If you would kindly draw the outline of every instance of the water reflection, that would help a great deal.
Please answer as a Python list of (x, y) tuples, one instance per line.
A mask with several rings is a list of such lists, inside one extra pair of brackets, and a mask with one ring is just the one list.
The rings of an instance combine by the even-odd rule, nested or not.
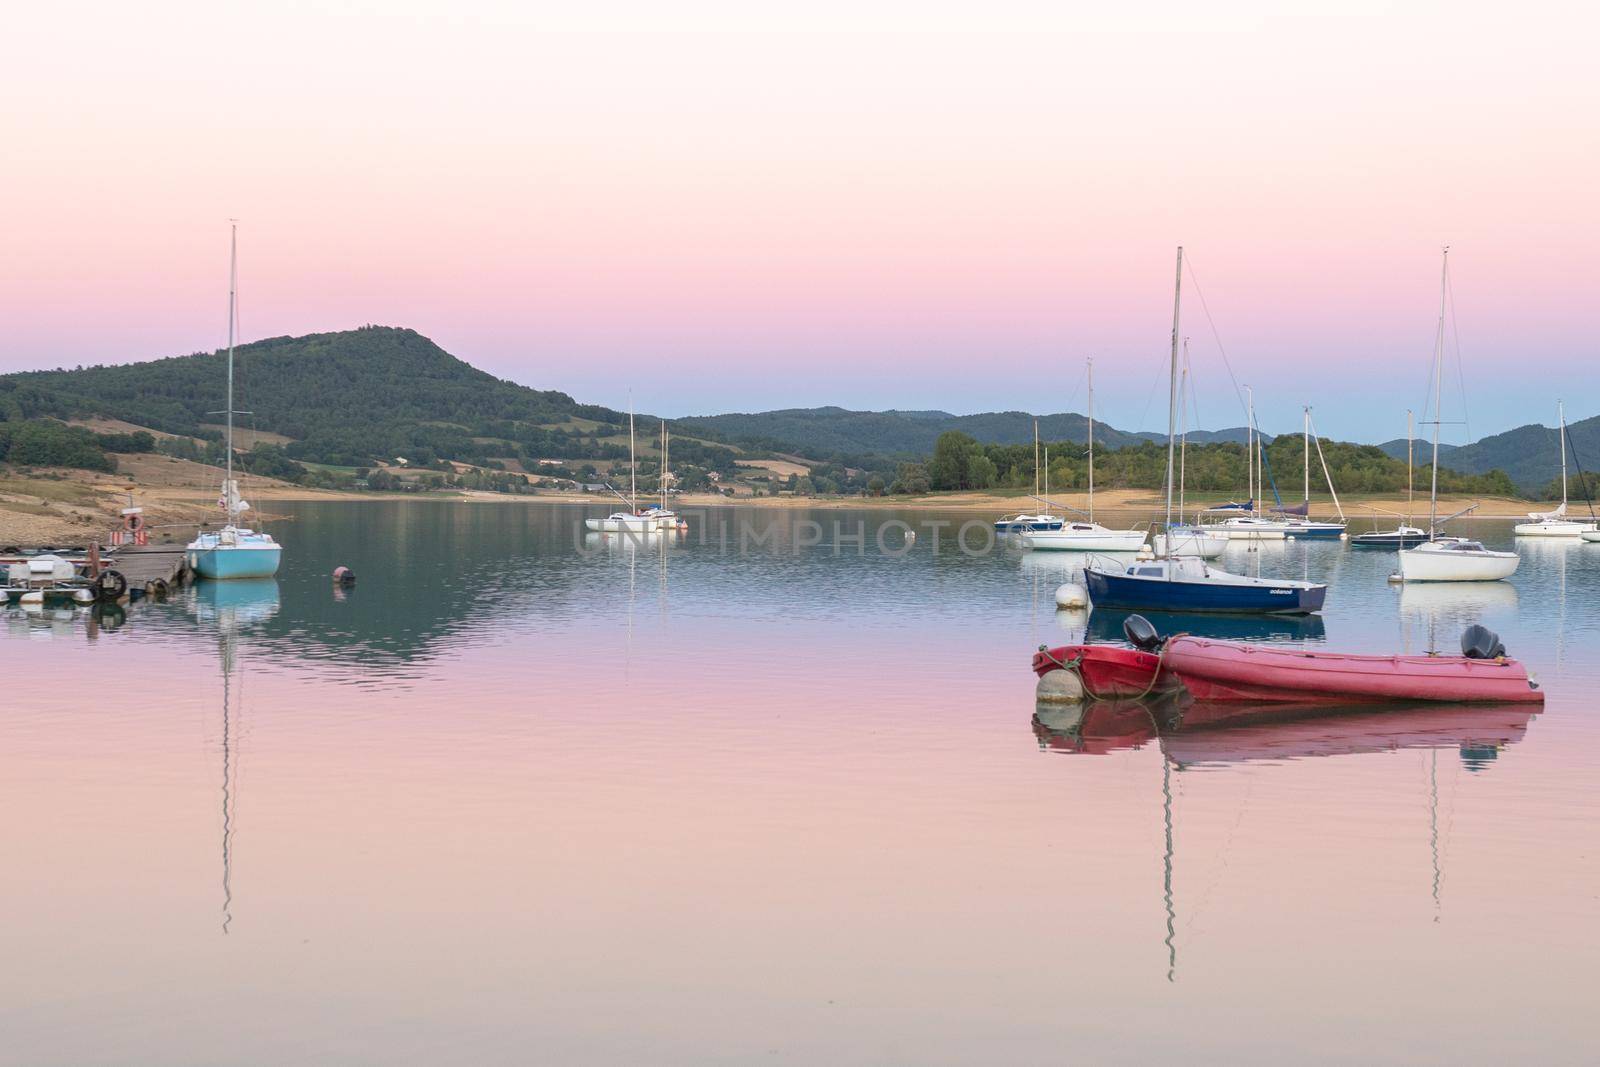
[(1162, 635), (1181, 633), (1197, 634), (1216, 639), (1258, 642), (1319, 642), (1326, 639), (1325, 621), (1320, 614), (1303, 616), (1245, 616), (1147, 611), (1133, 612), (1119, 609), (1093, 608), (1088, 617), (1087, 637), (1090, 642), (1123, 642), (1123, 624), (1130, 614), (1143, 614)]
[(1455, 747), (1465, 771), (1479, 773), (1494, 763), (1505, 748), (1522, 741), (1535, 712), (1515, 707), (1426, 707), (1262, 725), (1187, 731), (1161, 728), (1169, 720), (1155, 707), (1125, 701), (1088, 703), (1079, 707), (1039, 706), (1033, 720), (1033, 730), (1042, 752), (1103, 756), (1123, 750), (1138, 750), (1154, 739), (1160, 747), (1163, 844), (1161, 892), (1167, 982), (1178, 981), (1178, 896), (1175, 889), (1179, 830), (1172, 775), (1210, 771), (1257, 763), (1280, 764), (1297, 760), (1412, 750), (1425, 751), (1428, 787), (1428, 846), (1434, 923), (1441, 921), (1444, 874), (1439, 813), (1438, 752)]
[(222, 684), (220, 751), (221, 755), (221, 851), (222, 933), (229, 934), (232, 918), (232, 851), (238, 790), (237, 719), (242, 718), (242, 685), (238, 683), (243, 632), (270, 619), (279, 610), (279, 586), (274, 578), (199, 583), (187, 595), (194, 618), (217, 638)]
[(1464, 763), (1476, 771), (1494, 760), (1502, 749), (1523, 739), (1536, 711), (1522, 706), (1421, 706), (1339, 714), (1232, 727), (1168, 730), (1165, 724), (1178, 720), (1171, 702), (1097, 701), (1076, 705), (1038, 705), (1032, 723), (1040, 749), (1049, 752), (1098, 755), (1139, 747), (1158, 737), (1163, 755), (1180, 771), (1260, 761), (1281, 761), (1418, 748), (1458, 748)]

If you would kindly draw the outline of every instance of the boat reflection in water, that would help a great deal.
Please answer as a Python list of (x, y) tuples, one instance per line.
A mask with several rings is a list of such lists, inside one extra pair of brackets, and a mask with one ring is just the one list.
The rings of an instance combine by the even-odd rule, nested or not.
[(1137, 612), (1120, 609), (1094, 607), (1089, 616), (1085, 641), (1089, 643), (1124, 643), (1124, 623), (1133, 614), (1143, 615), (1163, 636), (1184, 633), (1216, 639), (1276, 643), (1306, 641), (1320, 642), (1326, 639), (1325, 622), (1320, 614), (1295, 616), (1285, 615), (1264, 615), (1258, 616), (1184, 613), (1147, 610)]
[(1465, 771), (1478, 774), (1492, 765), (1506, 747), (1523, 739), (1534, 712), (1525, 706), (1432, 706), (1310, 718), (1273, 724), (1186, 730), (1163, 730), (1159, 704), (1112, 700), (1068, 707), (1039, 704), (1032, 727), (1042, 752), (1100, 756), (1157, 742), (1161, 755), (1160, 787), (1164, 837), (1160, 896), (1165, 915), (1166, 978), (1176, 983), (1178, 971), (1178, 832), (1172, 774), (1256, 762), (1278, 763), (1311, 758), (1417, 750), (1424, 759), (1428, 785), (1428, 846), (1432, 859), (1432, 898), (1436, 917), (1439, 912), (1444, 875), (1441, 836), (1449, 832), (1439, 818), (1438, 750), (1456, 747)]
[(194, 616), (201, 626), (216, 631), (222, 677), (220, 736), (221, 772), (221, 848), (222, 932), (227, 935), (232, 921), (231, 869), (235, 811), (237, 803), (238, 723), (242, 710), (235, 698), (235, 678), (239, 664), (242, 633), (276, 615), (280, 603), (278, 582), (273, 578), (198, 583), (193, 589), (191, 605)]
[(1518, 605), (1517, 587), (1507, 582), (1478, 582), (1420, 583), (1409, 582), (1398, 585), (1400, 617), (1403, 622), (1428, 626), (1431, 632), (1427, 639), (1430, 646), (1437, 648), (1439, 639), (1451, 643), (1463, 628), (1498, 613), (1515, 613)]
[(1331, 709), (1326, 705), (1262, 705), (1261, 717), (1272, 720), (1233, 726), (1183, 725), (1188, 710), (1179, 697), (1158, 700), (1092, 701), (1078, 705), (1038, 704), (1032, 723), (1042, 750), (1096, 755), (1141, 746), (1158, 737), (1165, 757), (1180, 767), (1380, 752), (1411, 748), (1459, 747), (1465, 760), (1470, 749), (1477, 757), (1521, 740), (1538, 708), (1525, 705), (1416, 705), (1371, 709)]

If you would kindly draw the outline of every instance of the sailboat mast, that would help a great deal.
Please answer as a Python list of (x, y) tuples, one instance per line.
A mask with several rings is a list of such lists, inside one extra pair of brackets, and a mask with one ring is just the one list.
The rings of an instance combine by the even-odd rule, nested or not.
[[(1169, 442), (1167, 462), (1166, 507), (1166, 517), (1165, 530), (1169, 538), (1168, 550), (1171, 551), (1170, 538), (1171, 534), (1175, 451), (1177, 392), (1181, 304), (1182, 246), (1178, 246), (1176, 259), (1173, 324), (1172, 328), (1169, 385)], [(1171, 567), (1168, 571), (1169, 579)]]
[(1038, 421), (1036, 417), (1033, 422), (1035, 441), (1035, 473), (1034, 496), (1037, 501), (1040, 493), (1040, 441)]
[(1303, 502), (1306, 507), (1306, 515), (1309, 519), (1309, 463), (1310, 441), (1310, 424), (1309, 405), (1303, 408), (1304, 423), (1303, 430), (1304, 461), (1303, 484)]
[(664, 419), (661, 426), (662, 434), (662, 459), (660, 479), (661, 503), (662, 510), (667, 510), (667, 484), (668, 462), (668, 436), (666, 424)]
[(1413, 413), (1411, 409), (1407, 409), (1408, 480), (1408, 505), (1407, 520), (1409, 523), (1413, 510), (1414, 482), (1414, 436)]
[(1444, 247), (1442, 256), (1440, 312), (1436, 334), (1435, 369), (1434, 425), (1430, 495), (1430, 516), (1429, 537), (1434, 537), (1436, 533), (1437, 516), (1438, 465), (1440, 429), (1442, 421), (1442, 384), (1445, 316), (1448, 285), (1448, 246)]
[(1181, 374), (1179, 394), (1181, 407), (1179, 457), (1179, 475), (1178, 479), (1179, 495), (1178, 510), (1181, 522), (1185, 507), (1186, 466), (1187, 417), (1189, 412), (1188, 400), (1189, 394), (1189, 374), (1188, 337), (1183, 341), (1183, 364)]
[(1566, 510), (1568, 492), (1567, 479), (1567, 462), (1565, 438), (1564, 407), (1564, 401), (1558, 399), (1558, 411), (1559, 439), (1561, 454), (1562, 484), (1562, 513)]
[(630, 392), (629, 428), (630, 432), (630, 506), (637, 510), (637, 467), (635, 437), (635, 425), (633, 405)]
[(1093, 432), (1094, 428), (1093, 403), (1093, 361), (1091, 357), (1087, 360), (1088, 388), (1088, 519), (1090, 523), (1094, 523), (1094, 439)]
[(1255, 499), (1255, 447), (1253, 405), (1253, 390), (1251, 386), (1245, 385), (1247, 396), (1247, 498), (1250, 508), (1250, 514), (1254, 515), (1256, 510)]
[(223, 496), (230, 526), (236, 522), (235, 493), (233, 477), (234, 367), (234, 357), (236, 325), (237, 285), (237, 222), (230, 221), (230, 280), (229, 285), (226, 432), (226, 471)]

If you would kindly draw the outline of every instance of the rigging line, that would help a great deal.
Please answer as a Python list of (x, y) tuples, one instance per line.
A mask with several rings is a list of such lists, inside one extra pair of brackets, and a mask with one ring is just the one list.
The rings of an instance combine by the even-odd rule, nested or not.
[(1456, 308), (1453, 292), (1453, 283), (1447, 273), (1446, 284), (1451, 328), (1457, 363), (1458, 377), (1458, 385), (1462, 409), (1462, 416), (1466, 437), (1466, 443), (1471, 443), (1470, 420), (1467, 409), (1464, 374), (1464, 367), (1461, 355), (1459, 340), (1459, 329), (1456, 322)]
[(1594, 505), (1595, 487), (1589, 476), (1582, 467), (1571, 432), (1565, 432), (1566, 443), (1579, 474), (1579, 485), (1587, 501), (1591, 518), (1597, 518)]
[(1193, 266), (1193, 255), (1186, 255), (1185, 260), (1196, 295), (1199, 300), (1231, 381), (1242, 411), (1248, 411), (1248, 406), (1245, 401), (1242, 389), (1232, 368), (1225, 349), (1211, 314)]

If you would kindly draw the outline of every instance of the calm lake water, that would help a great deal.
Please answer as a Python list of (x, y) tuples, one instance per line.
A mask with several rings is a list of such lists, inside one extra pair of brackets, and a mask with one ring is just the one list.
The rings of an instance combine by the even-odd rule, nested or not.
[[(1521, 571), (1505, 585), (1399, 588), (1385, 583), (1393, 555), (1310, 541), (1229, 549), (1231, 568), (1332, 583), (1321, 623), (1266, 625), (1258, 635), (1352, 650), (1452, 649), (1471, 620), (1494, 627), (1550, 693), (1544, 711), (1448, 710), (1180, 735), (1088, 739), (1036, 722), (1029, 657), (1040, 643), (1114, 632), (1114, 619), (1056, 612), (1052, 593), (1075, 559), (1004, 549), (971, 556), (925, 523), (971, 514), (716, 510), (682, 539), (586, 543), (576, 506), (378, 501), (284, 505), (285, 569), (275, 582), (201, 585), (162, 605), (133, 605), (120, 627), (0, 614), (0, 1062), (23, 1064), (539, 1063), (742, 1063), (1380, 1062), (1596, 1062), (1593, 967), (1600, 950), (1600, 618), (1600, 545), (1523, 542)], [(326, 575), (340, 563), (360, 574), (354, 590), (336, 592)], [(1510, 544), (1509, 522), (1467, 526), (1495, 544)]]

